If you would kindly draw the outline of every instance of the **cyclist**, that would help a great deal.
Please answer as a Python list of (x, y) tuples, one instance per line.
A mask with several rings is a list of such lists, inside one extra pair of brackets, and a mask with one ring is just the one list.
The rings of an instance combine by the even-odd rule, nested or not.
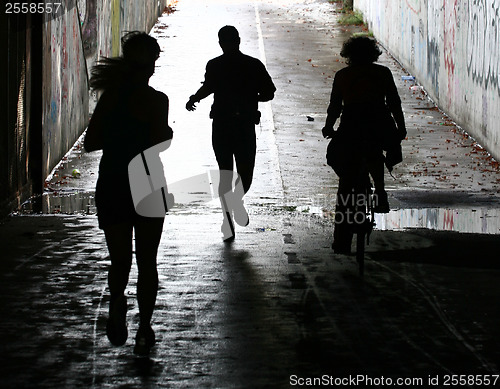
[[(389, 213), (389, 206), (384, 184), (384, 161), (390, 171), (396, 163), (401, 162), (400, 143), (406, 136), (406, 128), (399, 95), (391, 71), (386, 67), (375, 63), (382, 53), (375, 40), (364, 36), (356, 36), (347, 40), (342, 47), (341, 56), (347, 59), (347, 66), (336, 73), (333, 84), (326, 122), (322, 131), (324, 138), (333, 138), (333, 153), (329, 151), (328, 162), (339, 176), (336, 211), (333, 248), (336, 253), (349, 254), (353, 235), (351, 227), (353, 220), (349, 220), (349, 210), (353, 204), (352, 193), (357, 182), (360, 169), (364, 163), (375, 185), (375, 213)], [(338, 130), (334, 132), (334, 125), (339, 117), (341, 118)]]

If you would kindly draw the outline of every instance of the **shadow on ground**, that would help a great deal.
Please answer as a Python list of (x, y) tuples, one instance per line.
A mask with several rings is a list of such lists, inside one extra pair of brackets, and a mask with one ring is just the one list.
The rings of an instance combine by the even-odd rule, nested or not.
[(382, 262), (389, 261), (438, 265), (454, 267), (485, 269), (500, 269), (500, 262), (497, 257), (500, 250), (500, 239), (498, 235), (471, 234), (443, 231), (437, 231), (422, 229), (416, 229), (407, 231), (375, 231), (372, 237), (372, 243), (368, 249), (370, 258)]

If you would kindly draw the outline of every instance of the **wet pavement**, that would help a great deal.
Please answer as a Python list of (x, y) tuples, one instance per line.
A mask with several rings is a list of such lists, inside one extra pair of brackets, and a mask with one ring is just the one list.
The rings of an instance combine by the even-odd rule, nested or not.
[[(93, 197), (99, 153), (86, 154), (77, 146), (49, 180), (43, 200), (26, 205), (24, 211), (3, 221), (0, 228), (3, 249), (0, 275), (1, 387), (66, 388), (212, 387), (217, 388), (247, 388), (305, 386), (307, 379), (322, 377), (337, 386), (345, 378), (362, 375), (361, 387), (374, 387), (382, 376), (401, 387), (444, 387), (452, 375), (475, 375), (465, 388), (489, 377), (491, 387), (500, 369), (499, 249), (500, 245), (499, 165), (431, 103), (415, 83), (401, 80), (407, 73), (386, 53), (380, 60), (392, 69), (403, 100), (408, 129), (404, 162), (394, 170), (396, 179), (387, 176), (392, 213), (380, 216), (367, 253), (365, 276), (360, 279), (354, 258), (331, 253), (332, 218), (337, 179), (325, 163), (326, 141), (320, 137), (334, 73), (345, 65), (338, 53), (344, 39), (360, 28), (339, 26), (336, 6), (328, 2), (289, 0), (263, 2), (180, 0), (173, 14), (163, 16), (152, 33), (159, 38), (163, 50), (151, 85), (169, 94), (174, 143), (162, 156), (169, 183), (216, 168), (210, 142), (209, 99), (200, 103), (196, 112), (188, 114), (183, 105), (203, 80), (205, 62), (220, 53), (216, 37), (220, 26), (233, 23), (242, 36), (242, 51), (265, 61), (278, 89), (274, 102), (261, 106), (264, 120), (257, 128), (258, 151), (254, 185), (245, 200), (251, 218), (249, 227), (237, 227), (235, 243), (228, 245), (221, 242), (219, 205), (215, 202), (177, 205), (167, 216), (158, 257), (160, 288), (153, 323), (158, 342), (150, 358), (138, 359), (131, 353), (139, 316), (135, 296), (136, 272), (131, 275), (128, 293), (130, 338), (124, 347), (111, 347), (105, 335), (108, 259), (102, 231), (98, 230)], [(41, 206), (43, 214), (28, 214)], [(72, 176), (74, 168), (80, 171), (78, 179)]]

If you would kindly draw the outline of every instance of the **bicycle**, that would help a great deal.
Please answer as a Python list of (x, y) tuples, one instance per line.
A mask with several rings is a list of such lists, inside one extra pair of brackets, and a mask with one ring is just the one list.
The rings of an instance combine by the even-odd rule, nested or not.
[(364, 275), (365, 249), (365, 238), (368, 246), (370, 242), (370, 236), (376, 224), (374, 219), (376, 199), (367, 166), (367, 161), (364, 157), (361, 162), (353, 191), (354, 201), (354, 215), (353, 232), (356, 236), (356, 260), (358, 264), (360, 277)]
[(332, 247), (336, 253), (346, 254), (351, 255), (351, 244), (353, 235), (356, 235), (356, 259), (358, 263), (360, 276), (364, 275), (365, 239), (368, 246), (370, 237), (375, 225), (374, 213), (375, 215), (376, 198), (371, 181), (366, 158), (362, 158), (355, 163), (355, 170), (351, 170), (347, 173), (340, 176), (339, 187), (337, 195), (337, 201), (335, 221), (334, 240)]
[(350, 254), (353, 234), (356, 234), (356, 259), (359, 265), (359, 272), (362, 277), (364, 273), (365, 239), (368, 246), (370, 240), (370, 236), (375, 226), (375, 218), (376, 208), (381, 211), (376, 193), (372, 184), (369, 165), (373, 155), (369, 141), (365, 140), (358, 142), (354, 151), (349, 146), (351, 141), (342, 138), (338, 130), (329, 135), (332, 139), (327, 149), (327, 162), (339, 177), (339, 187), (337, 195), (337, 202), (335, 220), (334, 241), (332, 247), (336, 253)]

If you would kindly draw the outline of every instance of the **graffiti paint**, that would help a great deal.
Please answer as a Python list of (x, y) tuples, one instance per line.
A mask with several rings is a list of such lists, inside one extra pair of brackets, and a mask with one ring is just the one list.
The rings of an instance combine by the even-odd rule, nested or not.
[(457, 0), (453, 1), (454, 2), (444, 4), (444, 61), (445, 67), (448, 73), (454, 74), (455, 66), (455, 57), (454, 59), (455, 51), (456, 32), (457, 24)]
[(434, 93), (439, 97), (439, 84), (440, 61), (441, 49), (439, 45), (440, 40), (440, 27), (439, 18), (441, 7), (437, 2), (430, 1), (428, 2), (427, 17), (427, 71), (430, 77)]
[(438, 85), (440, 64), (439, 60), (440, 52), (439, 46), (436, 40), (432, 39), (427, 42), (427, 68), (431, 81), (434, 92), (438, 94), (439, 92)]
[(495, 89), (500, 97), (500, 85), (499, 81), (500, 71), (500, 2), (497, 0), (474, 0), (468, 2), (467, 39), (467, 69), (468, 73), (477, 84), (486, 89), (490, 88)]
[(412, 10), (416, 15), (420, 14), (421, 10), (421, 1), (419, 0), (406, 0), (406, 4), (408, 8)]
[(452, 104), (452, 100), (456, 97), (454, 90), (455, 85), (454, 81), (455, 77), (455, 57), (456, 33), (459, 28), (458, 7), (458, 0), (456, 0), (449, 2), (444, 2), (444, 66), (447, 78), (447, 92), (448, 104)]
[(112, 0), (112, 11), (111, 15), (112, 35), (112, 55), (117, 57), (120, 53), (120, 0)]
[[(496, 159), (500, 159), (500, 60), (500, 0), (389, 0), (382, 2), (384, 6), (374, 7), (371, 0), (355, 0), (355, 7), (363, 13), (374, 34), (420, 82), (428, 92), (431, 98), (457, 123), (479, 141)], [(394, 15), (400, 16), (398, 20), (394, 20)], [(385, 22), (380, 25), (376, 23), (380, 20)]]

